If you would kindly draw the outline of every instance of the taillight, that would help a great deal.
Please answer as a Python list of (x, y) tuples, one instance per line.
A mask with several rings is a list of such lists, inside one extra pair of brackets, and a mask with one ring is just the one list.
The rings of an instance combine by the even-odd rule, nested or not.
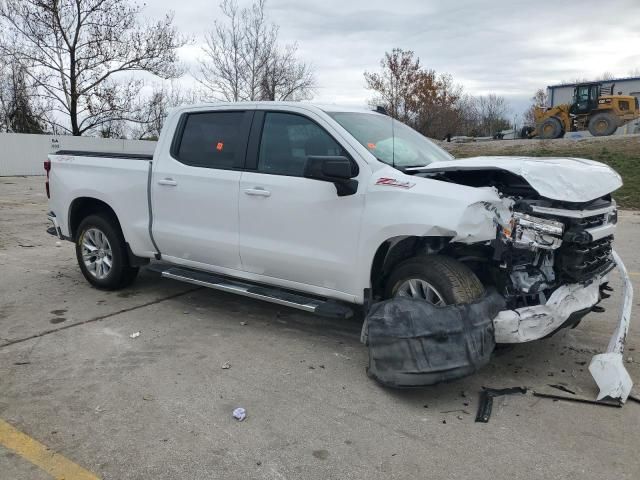
[(44, 161), (44, 168), (46, 172), (47, 178), (45, 184), (47, 198), (51, 198), (50, 197), (49, 176), (52, 164), (50, 159), (48, 159)]

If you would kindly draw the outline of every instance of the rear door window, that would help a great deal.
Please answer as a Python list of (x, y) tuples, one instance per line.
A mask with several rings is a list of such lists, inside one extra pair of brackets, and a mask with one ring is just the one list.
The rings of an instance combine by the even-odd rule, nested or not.
[(221, 169), (229, 169), (241, 167), (243, 164), (251, 118), (251, 112), (237, 111), (229, 112), (216, 112), (194, 113), (188, 114), (183, 124), (182, 135), (173, 155), (182, 163), (193, 166)]

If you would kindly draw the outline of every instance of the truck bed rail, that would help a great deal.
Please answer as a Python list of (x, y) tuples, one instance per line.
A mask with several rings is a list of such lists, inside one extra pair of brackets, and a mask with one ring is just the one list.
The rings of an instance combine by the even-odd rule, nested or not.
[(118, 152), (102, 152), (92, 151), (70, 150), (60, 150), (56, 152), (55, 151), (54, 155), (61, 155), (80, 156), (93, 157), (112, 158), (125, 159), (140, 160), (144, 160), (148, 161), (153, 160), (153, 154), (141, 154)]

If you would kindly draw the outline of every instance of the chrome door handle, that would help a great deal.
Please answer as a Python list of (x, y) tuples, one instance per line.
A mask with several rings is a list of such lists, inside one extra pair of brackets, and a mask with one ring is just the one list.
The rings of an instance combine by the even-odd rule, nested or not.
[(159, 186), (160, 185), (169, 186), (177, 186), (177, 182), (170, 178), (165, 178), (158, 181)]
[(260, 187), (257, 187), (253, 188), (249, 188), (244, 190), (244, 193), (248, 195), (257, 196), (269, 197), (271, 194), (271, 192)]

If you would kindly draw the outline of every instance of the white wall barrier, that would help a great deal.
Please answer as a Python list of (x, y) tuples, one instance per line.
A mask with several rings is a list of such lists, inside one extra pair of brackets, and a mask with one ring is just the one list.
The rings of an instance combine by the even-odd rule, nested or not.
[(44, 175), (43, 163), (46, 159), (48, 154), (61, 150), (78, 150), (106, 152), (152, 154), (155, 148), (156, 142), (151, 141), (111, 139), (88, 137), (82, 137), (51, 135), (0, 133), (0, 176), (39, 175)]

